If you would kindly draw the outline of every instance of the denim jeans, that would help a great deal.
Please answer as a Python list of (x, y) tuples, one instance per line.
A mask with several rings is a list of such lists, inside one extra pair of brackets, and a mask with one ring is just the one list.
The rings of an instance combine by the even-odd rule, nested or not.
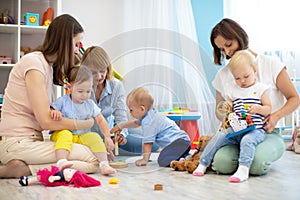
[[(143, 145), (142, 130), (139, 128), (135, 128), (133, 129), (128, 129), (128, 135), (126, 136), (127, 142), (125, 145), (119, 145), (119, 148), (123, 150), (122, 153), (122, 154), (126, 155), (131, 153), (136, 154), (142, 154), (142, 143)], [(152, 152), (156, 152), (159, 148), (159, 146), (155, 143), (153, 143), (152, 150)]]
[(250, 168), (251, 165), (254, 158), (256, 145), (262, 142), (264, 139), (266, 135), (264, 130), (262, 129), (255, 129), (255, 130), (242, 134), (230, 138), (226, 138), (227, 133), (222, 130), (215, 135), (210, 141), (207, 145), (202, 154), (199, 163), (205, 166), (209, 166), (214, 157), (215, 154), (221, 147), (229, 145), (240, 145), (239, 164)]

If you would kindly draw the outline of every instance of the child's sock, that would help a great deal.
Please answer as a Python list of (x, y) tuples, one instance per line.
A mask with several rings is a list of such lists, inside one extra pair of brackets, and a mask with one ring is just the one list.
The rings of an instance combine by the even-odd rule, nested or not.
[(194, 170), (193, 175), (196, 176), (204, 176), (204, 174), (206, 171), (206, 169), (207, 167), (200, 164), (199, 164), (197, 168)]
[(229, 178), (229, 182), (232, 182), (237, 183), (242, 182), (248, 179), (249, 175), (249, 168), (245, 166), (240, 165), (238, 168), (238, 170)]
[(108, 161), (101, 161), (99, 165), (99, 166), (101, 170), (101, 174), (103, 175), (107, 175), (116, 173), (116, 170), (109, 165)]
[(72, 161), (68, 161), (67, 159), (61, 159), (57, 161), (57, 166), (59, 169), (61, 171), (66, 168), (68, 168), (72, 167), (73, 163)]

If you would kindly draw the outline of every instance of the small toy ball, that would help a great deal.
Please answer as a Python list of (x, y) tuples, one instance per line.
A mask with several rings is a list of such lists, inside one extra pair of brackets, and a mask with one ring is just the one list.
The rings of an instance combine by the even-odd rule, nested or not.
[(161, 184), (155, 184), (154, 186), (154, 190), (163, 190), (163, 185)]
[(114, 177), (109, 180), (109, 184), (118, 184), (118, 179)]

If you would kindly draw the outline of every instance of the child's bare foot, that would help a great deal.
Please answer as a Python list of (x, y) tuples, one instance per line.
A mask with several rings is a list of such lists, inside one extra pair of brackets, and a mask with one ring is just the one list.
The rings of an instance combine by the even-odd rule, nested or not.
[(116, 170), (113, 168), (109, 166), (104, 165), (100, 167), (101, 171), (101, 174), (104, 175), (108, 175), (116, 173)]
[(103, 161), (101, 162), (100, 163), (100, 167), (102, 176), (103, 175), (108, 175), (116, 173), (116, 170), (110, 166), (109, 167), (108, 161)]
[(59, 169), (59, 171), (62, 171), (64, 169), (69, 168), (73, 166), (73, 162), (71, 161), (66, 160), (68, 159), (61, 159), (57, 161), (57, 166)]

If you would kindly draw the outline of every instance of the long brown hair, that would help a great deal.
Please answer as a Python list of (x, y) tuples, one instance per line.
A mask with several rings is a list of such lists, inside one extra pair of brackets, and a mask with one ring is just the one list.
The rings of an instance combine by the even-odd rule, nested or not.
[(226, 56), (226, 59), (230, 59), (230, 57), (225, 55), (223, 53), (217, 46), (214, 41), (217, 36), (221, 36), (225, 39), (228, 40), (237, 40), (239, 47), (237, 50), (243, 50), (248, 48), (248, 36), (246, 32), (238, 23), (233, 20), (228, 18), (223, 18), (219, 23), (215, 25), (211, 32), (210, 41), (212, 45), (213, 49), (214, 63), (218, 65), (222, 65), (222, 62), (225, 56)]
[(53, 64), (53, 72), (54, 70), (53, 79), (53, 83), (59, 85), (63, 85), (63, 81), (68, 75), (71, 69), (74, 65), (74, 57), (73, 38), (78, 34), (84, 31), (82, 27), (77, 20), (70, 15), (64, 14), (54, 18), (47, 30), (44, 41), (43, 45), (38, 49), (46, 56), (56, 56), (56, 59)]

